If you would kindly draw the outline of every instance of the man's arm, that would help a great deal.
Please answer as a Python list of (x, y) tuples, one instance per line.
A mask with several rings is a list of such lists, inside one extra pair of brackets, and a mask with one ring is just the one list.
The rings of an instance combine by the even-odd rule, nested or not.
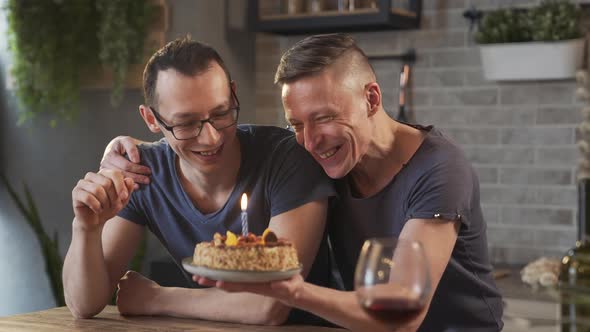
[[(249, 324), (278, 325), (283, 323), (289, 315), (290, 307), (273, 298), (249, 293), (227, 293), (215, 288), (205, 289), (160, 288), (153, 301), (156, 308), (154, 314), (160, 314), (181, 317), (233, 322)], [(321, 241), (324, 229), (327, 212), (327, 199), (308, 203), (274, 217), (270, 220), (270, 228), (280, 237), (286, 238), (293, 242), (297, 249), (300, 261), (303, 265), (303, 275), (306, 276), (313, 262)]]
[[(362, 309), (357, 300), (355, 292), (344, 292), (314, 285), (304, 282), (300, 275), (288, 280), (263, 284), (230, 283), (217, 281), (215, 286), (230, 292), (240, 292), (247, 291), (274, 297), (286, 304), (295, 307), (311, 312), (338, 325), (354, 331), (391, 331), (391, 327), (385, 325), (371, 317)], [(456, 241), (459, 223), (437, 220), (412, 219), (406, 223), (399, 237), (420, 241), (423, 245), (429, 264), (432, 287), (432, 291), (423, 310), (410, 320), (399, 323), (395, 331), (413, 331), (417, 330), (425, 317), (433, 295), (451, 256), (452, 251)]]
[(110, 299), (117, 283), (139, 242), (142, 227), (113, 216), (128, 202), (132, 189), (133, 183), (130, 179), (124, 180), (120, 172), (102, 171), (98, 173), (88, 173), (85, 178), (79, 182), (72, 192), (74, 212), (75, 216), (72, 226), (72, 240), (64, 262), (63, 273), (64, 292), (66, 303), (74, 316), (78, 318), (89, 318), (97, 314), (103, 309)]

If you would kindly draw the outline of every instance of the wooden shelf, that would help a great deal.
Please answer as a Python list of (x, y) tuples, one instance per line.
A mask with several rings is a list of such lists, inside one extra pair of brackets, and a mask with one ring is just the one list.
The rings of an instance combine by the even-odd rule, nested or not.
[(376, 0), (376, 8), (360, 8), (350, 11), (326, 10), (315, 12), (304, 12), (292, 14), (274, 13), (259, 13), (260, 0), (250, 0), (250, 11), (251, 21), (255, 31), (282, 34), (294, 34), (363, 31), (402, 29), (414, 29), (419, 27), (421, 7), (421, 0), (409, 0), (411, 9), (391, 8), (391, 0)]

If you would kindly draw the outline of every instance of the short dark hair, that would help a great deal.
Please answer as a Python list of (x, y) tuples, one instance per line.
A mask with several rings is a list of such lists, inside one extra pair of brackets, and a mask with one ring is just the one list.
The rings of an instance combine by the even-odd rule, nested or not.
[(344, 55), (353, 52), (357, 53), (372, 70), (366, 55), (357, 45), (355, 41), (351, 36), (339, 33), (333, 34), (325, 34), (310, 36), (298, 42), (283, 54), (276, 72), (274, 83), (279, 84), (291, 83), (301, 78), (315, 74), (320, 72)]
[(231, 82), (231, 77), (229, 72), (222, 59), (215, 49), (206, 44), (192, 40), (190, 36), (176, 39), (170, 42), (153, 54), (146, 65), (143, 74), (143, 88), (145, 101), (147, 105), (157, 105), (156, 89), (158, 73), (171, 68), (187, 76), (193, 76), (207, 69), (212, 61), (216, 61), (224, 71), (229, 82)]

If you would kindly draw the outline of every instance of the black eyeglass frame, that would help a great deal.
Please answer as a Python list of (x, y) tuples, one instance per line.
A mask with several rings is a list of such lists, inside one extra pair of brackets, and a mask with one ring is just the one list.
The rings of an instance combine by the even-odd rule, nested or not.
[(236, 117), (234, 122), (226, 126), (219, 128), (216, 127), (211, 117), (203, 120), (198, 120), (200, 124), (198, 131), (193, 137), (180, 139), (175, 136), (174, 129), (176, 127), (182, 127), (187, 125), (179, 125), (169, 126), (162, 120), (161, 115), (151, 106), (147, 106), (152, 112), (157, 121), (167, 130), (172, 133), (173, 137), (178, 140), (189, 140), (199, 136), (205, 123), (209, 123), (212, 127), (219, 131), (230, 127), (234, 125), (238, 122), (240, 110), (240, 103), (238, 98), (231, 86), (230, 87), (231, 96), (236, 102), (236, 106), (229, 109), (227, 112), (236, 111)]

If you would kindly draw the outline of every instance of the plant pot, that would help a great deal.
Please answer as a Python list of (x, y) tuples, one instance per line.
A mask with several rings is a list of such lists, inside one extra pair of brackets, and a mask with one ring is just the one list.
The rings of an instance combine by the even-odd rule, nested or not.
[(534, 80), (565, 79), (574, 77), (576, 70), (582, 66), (583, 60), (585, 38), (553, 42), (532, 42), (480, 45), (480, 52), (485, 78), (489, 80)]

